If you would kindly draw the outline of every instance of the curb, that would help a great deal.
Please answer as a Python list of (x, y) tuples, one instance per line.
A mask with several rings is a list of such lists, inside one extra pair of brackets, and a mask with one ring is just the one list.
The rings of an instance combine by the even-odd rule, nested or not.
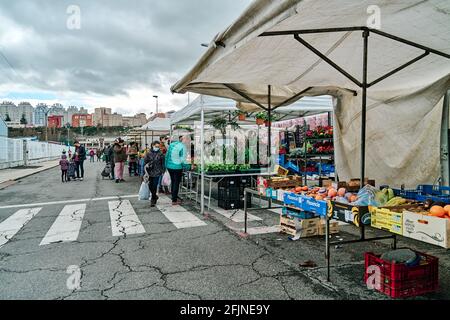
[(60, 165), (58, 164), (56, 164), (54, 165), (41, 170), (39, 170), (35, 172), (29, 173), (17, 178), (13, 179), (6, 180), (2, 182), (0, 182), (0, 184), (6, 183), (10, 181), (17, 181), (24, 178), (37, 174), (41, 172), (49, 170), (54, 168)]

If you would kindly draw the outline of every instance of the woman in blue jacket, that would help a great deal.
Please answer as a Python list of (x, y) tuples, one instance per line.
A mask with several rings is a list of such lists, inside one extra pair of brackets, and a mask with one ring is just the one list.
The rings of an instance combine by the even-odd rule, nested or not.
[(166, 154), (165, 161), (165, 165), (170, 175), (171, 181), (171, 185), (172, 205), (180, 205), (181, 201), (178, 196), (180, 183), (181, 183), (183, 169), (190, 165), (186, 162), (187, 154), (186, 148), (183, 142), (183, 137), (181, 136), (172, 140), (172, 141)]

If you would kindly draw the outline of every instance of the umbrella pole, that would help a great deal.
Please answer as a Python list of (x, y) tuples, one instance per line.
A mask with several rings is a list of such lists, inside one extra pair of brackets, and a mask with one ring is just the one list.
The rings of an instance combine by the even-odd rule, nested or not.
[[(268, 159), (268, 173), (270, 172), (272, 164), (271, 157), (271, 145), (272, 141), (271, 136), (272, 117), (271, 116), (272, 112), (271, 107), (271, 85), (268, 85), (268, 133), (268, 148), (267, 153)], [(272, 202), (270, 198), (269, 200), (269, 208), (273, 207), (272, 206)]]
[(200, 200), (201, 214), (204, 215), (204, 192), (205, 194), (204, 185), (204, 167), (205, 163), (204, 162), (204, 110), (202, 106), (201, 111), (201, 118), (200, 131), (201, 129), (200, 135), (201, 155), (201, 165), (200, 163), (201, 169), (201, 195)]
[(366, 123), (367, 101), (367, 73), (368, 51), (368, 43), (369, 31), (365, 30), (363, 32), (364, 43), (363, 60), (363, 71), (362, 94), (362, 108), (361, 135), (361, 188), (365, 187), (364, 186), (365, 176), (365, 161), (366, 139)]

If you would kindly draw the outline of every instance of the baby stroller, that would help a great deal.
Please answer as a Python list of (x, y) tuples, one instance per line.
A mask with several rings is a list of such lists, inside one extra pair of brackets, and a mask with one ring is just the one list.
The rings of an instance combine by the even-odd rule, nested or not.
[(112, 167), (110, 163), (107, 163), (101, 174), (102, 176), (102, 181), (105, 178), (109, 178), (112, 170)]
[(72, 160), (69, 164), (68, 171), (68, 181), (72, 180), (71, 179), (75, 180), (76, 178), (75, 170), (76, 172), (75, 164)]

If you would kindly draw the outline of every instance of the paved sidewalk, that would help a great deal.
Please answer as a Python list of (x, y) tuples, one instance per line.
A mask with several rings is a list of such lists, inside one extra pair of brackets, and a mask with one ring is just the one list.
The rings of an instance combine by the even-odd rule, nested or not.
[(24, 167), (4, 169), (0, 170), (0, 190), (14, 183), (14, 181), (55, 167), (59, 165), (59, 159), (57, 160), (48, 161), (31, 165), (27, 168)]

